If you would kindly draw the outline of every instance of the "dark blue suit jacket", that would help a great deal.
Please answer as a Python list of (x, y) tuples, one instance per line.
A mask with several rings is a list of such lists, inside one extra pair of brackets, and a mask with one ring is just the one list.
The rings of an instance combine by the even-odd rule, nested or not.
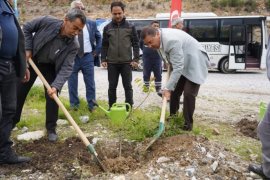
[(102, 41), (101, 35), (97, 28), (96, 23), (96, 22), (89, 19), (87, 19), (86, 25), (89, 32), (89, 34), (91, 45), (93, 49), (93, 52), (97, 53), (96, 54), (96, 55), (100, 54)]

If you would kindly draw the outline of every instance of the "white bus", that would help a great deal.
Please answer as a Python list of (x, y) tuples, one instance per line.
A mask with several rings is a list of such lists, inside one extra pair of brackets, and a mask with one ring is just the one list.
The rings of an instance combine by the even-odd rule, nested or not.
[[(191, 35), (201, 43), (208, 53), (213, 67), (224, 73), (232, 73), (237, 70), (254, 69), (266, 69), (266, 56), (268, 36), (266, 24), (266, 17), (262, 16), (234, 16), (220, 17), (212, 15), (214, 16), (194, 17), (183, 17), (184, 21), (184, 30)], [(159, 21), (161, 29), (168, 27), (168, 18), (152, 18), (150, 19), (128, 19), (130, 23), (134, 23), (139, 33), (143, 27), (149, 25), (154, 20)]]

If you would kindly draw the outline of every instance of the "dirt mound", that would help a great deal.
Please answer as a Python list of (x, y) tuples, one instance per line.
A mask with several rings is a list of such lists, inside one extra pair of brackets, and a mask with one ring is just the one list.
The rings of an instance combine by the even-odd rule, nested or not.
[(240, 132), (244, 135), (255, 139), (258, 139), (257, 135), (257, 131), (258, 121), (254, 120), (251, 120), (247, 118), (245, 118), (241, 119), (237, 124), (237, 128), (238, 127)]
[[(139, 151), (139, 146), (144, 147), (148, 143), (139, 143), (123, 141), (107, 140), (100, 140), (95, 146), (99, 158), (110, 174), (124, 174), (137, 171), (145, 172), (149, 169), (149, 165), (157, 169), (159, 165), (166, 167), (166, 163), (176, 163), (170, 168), (175, 171), (176, 177), (184, 177), (186, 173), (183, 168), (192, 166), (196, 167), (196, 173), (197, 177), (208, 177), (220, 176), (241, 177), (241, 173), (235, 171), (227, 166), (226, 163), (220, 164), (218, 169), (214, 174), (209, 166), (213, 163), (215, 157), (219, 157), (219, 151), (226, 151), (220, 147), (216, 147), (204, 137), (189, 135), (185, 134), (166, 138), (162, 138), (156, 141), (146, 153)], [(28, 164), (14, 165), (3, 165), (0, 169), (0, 174), (6, 178), (16, 176), (22, 178), (28, 178), (38, 172), (38, 177), (42, 174), (46, 174), (49, 179), (77, 179), (93, 177), (107, 177), (96, 163), (79, 138), (75, 137), (54, 143), (51, 143), (44, 139), (32, 142), (24, 143), (19, 142), (14, 147), (19, 154), (27, 155), (32, 157), (32, 161)], [(213, 159), (206, 160), (206, 152), (211, 152)], [(166, 162), (161, 162), (162, 157), (167, 158)], [(227, 155), (226, 155), (226, 159), (235, 159)], [(227, 154), (227, 152), (222, 153)]]

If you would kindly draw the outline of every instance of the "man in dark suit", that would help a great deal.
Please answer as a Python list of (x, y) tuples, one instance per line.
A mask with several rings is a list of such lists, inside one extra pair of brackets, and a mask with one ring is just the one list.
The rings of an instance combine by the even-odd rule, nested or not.
[[(81, 70), (83, 74), (86, 88), (86, 97), (89, 111), (92, 112), (94, 111), (94, 106), (93, 102), (96, 98), (95, 86), (94, 75), (94, 58), (98, 56), (100, 52), (101, 46), (101, 35), (96, 26), (96, 22), (89, 19), (88, 18), (86, 24), (84, 27), (82, 32), (78, 35), (78, 39), (80, 44), (80, 48), (77, 55), (76, 54), (75, 62), (73, 67), (73, 71), (68, 81), (69, 96), (70, 104), (71, 109), (76, 110), (79, 108), (80, 101), (78, 95), (78, 72)], [(76, 0), (71, 3), (71, 8), (75, 8), (79, 9), (84, 10), (85, 8), (83, 4), (80, 0)]]
[(16, 84), (18, 79), (23, 80), (24, 82), (28, 81), (30, 76), (29, 71), (26, 67), (25, 50), (24, 37), (21, 29), (18, 23), (13, 10), (6, 0), (0, 0), (0, 164), (14, 164), (18, 163), (29, 162), (31, 158), (19, 156), (11, 149), (12, 144), (13, 144), (10, 138), (12, 127), (13, 118), (16, 112), (17, 92)]

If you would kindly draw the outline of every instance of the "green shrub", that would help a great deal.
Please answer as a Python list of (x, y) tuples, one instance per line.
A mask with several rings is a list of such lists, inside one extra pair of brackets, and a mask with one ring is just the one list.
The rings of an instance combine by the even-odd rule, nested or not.
[(270, 0), (265, 0), (265, 5), (269, 11), (270, 8)]
[(239, 7), (243, 6), (244, 3), (243, 0), (229, 0), (229, 6), (232, 7)]
[(217, 0), (212, 0), (211, 2), (211, 6), (214, 8), (218, 8), (219, 6), (219, 1)]

